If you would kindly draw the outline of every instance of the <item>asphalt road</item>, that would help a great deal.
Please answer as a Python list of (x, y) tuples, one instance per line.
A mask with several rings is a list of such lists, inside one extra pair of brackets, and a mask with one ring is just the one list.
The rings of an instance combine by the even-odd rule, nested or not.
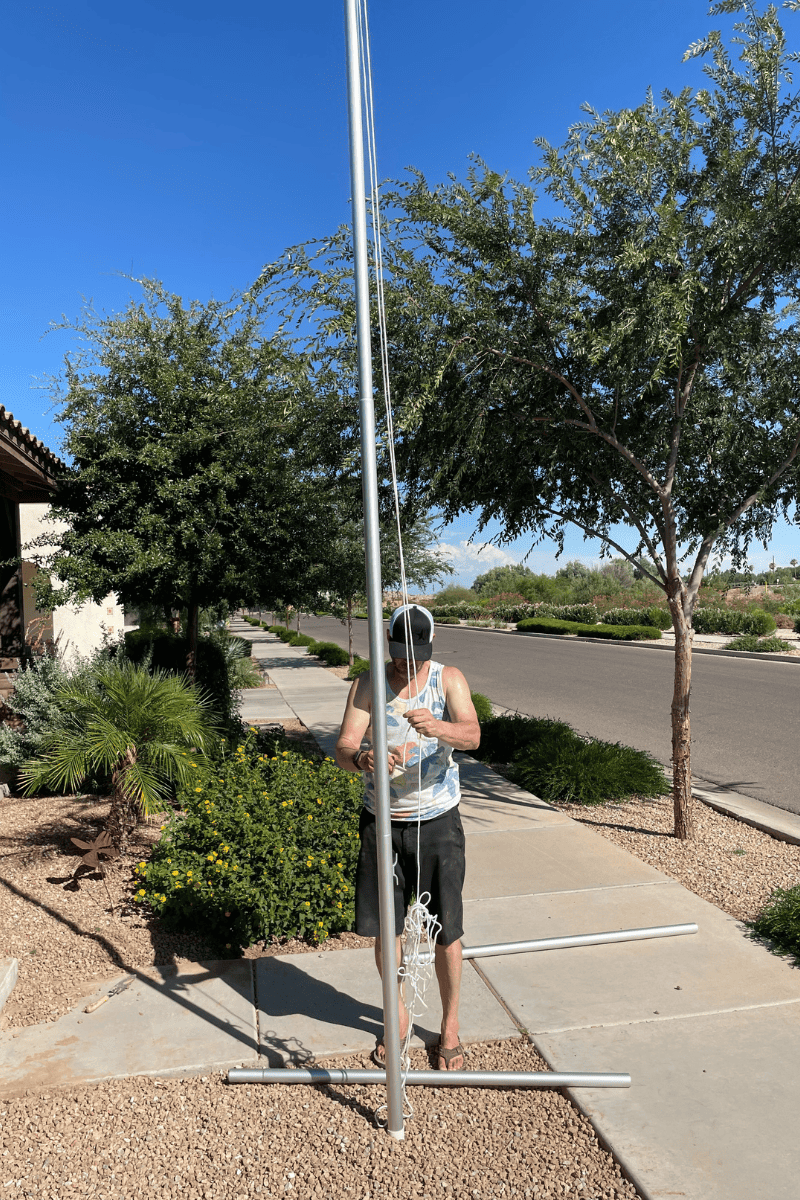
[[(667, 765), (671, 755), (670, 709), (673, 683), (673, 654), (661, 649), (620, 645), (599, 645), (589, 640), (545, 639), (439, 626), (434, 650), (437, 660), (460, 667), (472, 687), (498, 705), (534, 716), (548, 716), (565, 720), (582, 733), (644, 749)], [(708, 780), (795, 813), (800, 813), (800, 790), (795, 730), (800, 699), (800, 664), (696, 654), (692, 662), (692, 771), (699, 780)], [(334, 619), (313, 617), (302, 620), (302, 632), (347, 646), (347, 628)], [(367, 621), (354, 622), (354, 652), (368, 658)]]

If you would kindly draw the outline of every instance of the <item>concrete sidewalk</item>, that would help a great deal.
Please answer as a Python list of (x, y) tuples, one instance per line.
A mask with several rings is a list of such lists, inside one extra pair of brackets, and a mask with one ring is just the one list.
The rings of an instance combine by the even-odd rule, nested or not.
[[(800, 973), (750, 940), (737, 922), (652, 868), (466, 757), (460, 755), (467, 854), (464, 943), (470, 945), (692, 921), (700, 927), (695, 936), (480, 959), (465, 965), (461, 1029), (464, 1042), (528, 1035), (554, 1070), (630, 1071), (634, 1086), (625, 1090), (572, 1090), (573, 1096), (645, 1197), (681, 1196), (695, 1200), (794, 1200), (798, 1192), (797, 1112), (800, 1102)], [(189, 974), (173, 969), (137, 972), (133, 985), (89, 1017), (75, 1011), (57, 1022), (0, 1035), (2, 1091), (132, 1074), (190, 1074), (236, 1065), (296, 1063), (370, 1049), (381, 1026), (381, 991), (370, 950), (321, 952), (234, 963), (198, 964)], [(270, 723), (291, 714), (305, 723), (328, 755), (332, 753), (349, 685), (297, 650), (238, 620), (233, 631), (253, 641), (253, 653), (275, 686), (246, 693), (242, 713), (251, 723)], [(417, 1031), (424, 1043), (436, 1041), (440, 1015), (435, 985)]]

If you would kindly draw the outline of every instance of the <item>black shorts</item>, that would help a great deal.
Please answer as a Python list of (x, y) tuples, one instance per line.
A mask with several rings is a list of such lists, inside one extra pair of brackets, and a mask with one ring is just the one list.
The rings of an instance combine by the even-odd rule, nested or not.
[[(446, 947), (463, 936), (463, 913), (462, 892), (465, 875), (465, 838), (458, 806), (439, 816), (420, 823), (420, 891), (430, 893), (429, 911), (436, 916), (442, 926), (437, 943)], [(356, 875), (355, 930), (360, 936), (375, 937), (380, 935), (376, 821), (375, 816), (364, 810), (360, 822), (360, 849)], [(406, 911), (417, 886), (417, 821), (391, 822), (394, 872), (395, 935), (401, 936)]]

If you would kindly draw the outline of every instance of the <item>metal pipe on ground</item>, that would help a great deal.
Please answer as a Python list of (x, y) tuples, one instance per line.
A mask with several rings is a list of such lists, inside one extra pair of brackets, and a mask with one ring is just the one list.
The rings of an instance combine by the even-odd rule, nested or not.
[[(569, 1072), (438, 1071), (410, 1071), (403, 1077), (406, 1085), (517, 1088), (527, 1087), (554, 1088), (570, 1087), (626, 1088), (631, 1086), (631, 1076), (625, 1073)], [(386, 1081), (386, 1072), (378, 1069), (341, 1069), (327, 1070), (320, 1068), (233, 1068), (228, 1071), (228, 1083), (375, 1085), (383, 1085)]]
[[(462, 958), (466, 959), (568, 948), (636, 941), (695, 934), (698, 932), (698, 925), (694, 923), (672, 925), (563, 936), (525, 941), (494, 944), (462, 948)], [(430, 953), (424, 953), (414, 960), (423, 963), (431, 961)]]

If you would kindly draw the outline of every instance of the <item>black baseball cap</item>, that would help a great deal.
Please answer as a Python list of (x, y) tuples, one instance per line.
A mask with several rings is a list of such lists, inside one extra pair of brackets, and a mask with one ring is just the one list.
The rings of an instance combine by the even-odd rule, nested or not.
[[(425, 661), (432, 657), (432, 641), (434, 633), (434, 622), (430, 611), (418, 605), (411, 604), (398, 607), (392, 614), (389, 624), (389, 651), (392, 658)], [(410, 648), (406, 647), (410, 637)]]

